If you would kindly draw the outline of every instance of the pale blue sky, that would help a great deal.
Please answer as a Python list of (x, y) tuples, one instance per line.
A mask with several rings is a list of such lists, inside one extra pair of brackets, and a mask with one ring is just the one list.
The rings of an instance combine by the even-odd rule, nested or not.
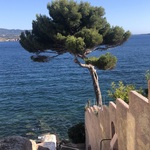
[[(83, 1), (87, 1), (91, 3), (91, 5), (97, 6), (101, 6), (105, 8), (105, 12), (106, 12), (105, 16), (110, 24), (113, 25), (118, 25), (122, 27), (126, 30), (130, 30), (133, 34), (150, 33), (150, 0), (143, 0), (145, 1), (137, 0), (82, 0)], [(32, 20), (36, 20), (36, 14), (44, 14), (48, 15), (47, 4), (49, 2), (51, 2), (51, 0), (0, 0), (0, 28), (15, 29), (31, 29), (32, 27)], [(76, 0), (79, 2), (81, 0)]]

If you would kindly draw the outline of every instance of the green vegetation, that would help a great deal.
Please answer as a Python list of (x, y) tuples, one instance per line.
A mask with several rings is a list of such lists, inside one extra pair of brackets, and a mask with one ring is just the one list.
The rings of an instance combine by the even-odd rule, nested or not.
[(86, 59), (85, 60), (86, 64), (91, 64), (99, 69), (104, 70), (109, 70), (114, 68), (116, 64), (117, 60), (117, 58), (111, 54), (109, 53), (104, 54), (106, 55), (101, 55), (99, 58), (95, 57), (90, 57)]
[[(82, 2), (78, 3), (72, 0), (54, 0), (50, 3), (48, 3), (47, 8), (49, 12), (49, 16), (43, 15), (37, 15), (36, 18), (32, 23), (32, 30), (28, 31), (22, 32), (20, 36), (20, 43), (24, 49), (31, 53), (34, 53), (36, 56), (31, 57), (33, 61), (44, 62), (51, 59), (48, 58), (53, 58), (68, 52), (74, 56), (74, 62), (80, 66), (89, 70), (93, 81), (93, 86), (94, 88), (97, 105), (102, 106), (102, 99), (101, 92), (98, 80), (98, 76), (94, 67), (98, 69), (111, 69), (115, 67), (116, 62), (116, 58), (109, 53), (103, 55), (98, 58), (88, 58), (89, 54), (96, 50), (98, 51), (107, 50), (107, 49), (122, 45), (126, 41), (127, 41), (130, 36), (130, 31), (124, 31), (123, 27), (115, 26), (111, 27), (104, 16), (105, 14), (104, 8), (96, 6), (92, 6), (87, 2)], [(46, 55), (47, 59), (43, 56)], [(42, 57), (39, 55), (42, 54)]]
[(150, 70), (147, 70), (145, 76), (147, 81), (150, 80)]
[[(146, 81), (150, 80), (150, 70), (147, 70), (145, 74)], [(148, 96), (148, 88), (146, 88), (144, 89), (145, 95), (147, 98)]]
[(81, 122), (77, 124), (68, 129), (68, 136), (72, 143), (76, 143), (74, 144), (81, 143), (85, 143), (85, 127), (84, 123)]
[(121, 98), (123, 100), (127, 103), (129, 103), (129, 95), (128, 95), (131, 90), (135, 90), (140, 93), (143, 94), (143, 90), (141, 89), (135, 89), (137, 88), (133, 85), (124, 85), (122, 81), (119, 81), (117, 85), (115, 82), (112, 82), (111, 86), (111, 90), (108, 91), (108, 96), (112, 98), (114, 99), (112, 100), (116, 100), (117, 98)]

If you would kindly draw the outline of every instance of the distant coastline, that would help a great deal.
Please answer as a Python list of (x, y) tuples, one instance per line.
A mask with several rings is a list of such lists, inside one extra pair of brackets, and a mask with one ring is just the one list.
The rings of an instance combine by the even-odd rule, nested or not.
[[(24, 32), (26, 30), (16, 29), (10, 29), (0, 28), (0, 42), (16, 41), (19, 41), (20, 36), (21, 32)], [(150, 35), (150, 33), (144, 33), (142, 34), (132, 34), (135, 35)]]
[(20, 36), (21, 32), (25, 31), (24, 30), (16, 29), (8, 29), (0, 28), (0, 42), (16, 41), (19, 41)]
[(17, 41), (19, 41), (19, 37), (13, 38), (7, 38), (3, 37), (5, 38), (1, 37), (0, 38), (0, 42), (5, 42), (14, 41), (12, 42)]

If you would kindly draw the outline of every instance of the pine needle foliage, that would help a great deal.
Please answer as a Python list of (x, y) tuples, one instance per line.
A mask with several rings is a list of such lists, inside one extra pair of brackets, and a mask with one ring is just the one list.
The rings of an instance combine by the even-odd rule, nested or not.
[(87, 59), (85, 59), (85, 61), (87, 64), (91, 64), (101, 70), (110, 70), (114, 68), (116, 66), (117, 58), (110, 53), (108, 53), (101, 55), (99, 58), (95, 57), (91, 57)]
[(100, 46), (105, 44), (105, 48), (114, 47), (122, 44), (128, 39), (130, 35), (130, 31), (124, 31), (123, 27), (116, 26), (112, 28), (105, 18), (105, 11), (103, 7), (92, 6), (87, 2), (82, 2), (78, 3), (72, 0), (53, 0), (52, 2), (48, 3), (47, 7), (49, 14), (49, 16), (38, 14), (40, 15), (36, 15), (36, 20), (33, 20), (32, 25), (32, 29), (21, 33), (20, 38), (20, 43), (24, 49), (31, 53), (39, 54), (44, 52), (44, 53), (50, 50), (56, 54), (56, 55), (60, 55), (68, 52), (73, 55), (85, 57), (89, 53), (96, 49), (98, 50), (102, 50)]

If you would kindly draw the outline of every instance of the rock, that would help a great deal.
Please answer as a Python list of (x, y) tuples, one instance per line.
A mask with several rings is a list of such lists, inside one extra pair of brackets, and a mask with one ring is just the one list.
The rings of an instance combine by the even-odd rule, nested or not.
[(40, 146), (39, 145), (38, 150), (49, 150), (49, 148), (44, 147)]
[[(9, 137), (5, 137), (7, 138), (0, 139), (0, 150), (32, 150), (32, 143), (29, 139), (19, 136), (11, 136)], [(36, 150), (35, 148), (34, 150)]]
[(30, 140), (24, 137), (18, 136), (14, 136), (6, 137), (2, 139), (0, 139), (0, 150), (56, 150), (56, 136), (52, 134), (50, 135), (51, 134), (48, 134), (44, 135), (44, 141), (42, 143), (36, 144), (36, 142), (32, 140)]

